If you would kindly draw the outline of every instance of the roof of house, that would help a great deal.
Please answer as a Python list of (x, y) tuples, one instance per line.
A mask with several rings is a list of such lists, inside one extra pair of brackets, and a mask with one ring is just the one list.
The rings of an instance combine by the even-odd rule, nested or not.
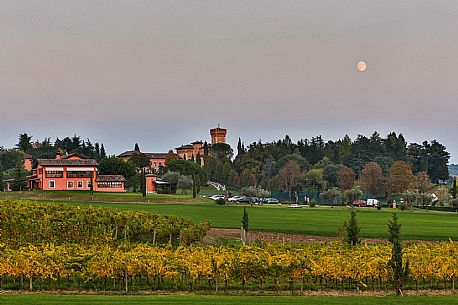
[(176, 150), (188, 149), (192, 149), (194, 148), (193, 145), (189, 144), (185, 145), (180, 146), (182, 147), (177, 147)]
[(97, 175), (96, 180), (98, 182), (123, 182), (127, 180), (121, 175)]
[[(142, 153), (145, 155), (149, 158), (152, 159), (165, 159), (167, 153)], [(129, 151), (126, 151), (118, 155), (117, 157), (126, 157), (128, 158), (132, 156), (133, 154), (138, 153), (137, 151), (133, 150)]]
[(37, 161), (39, 165), (44, 166), (96, 166), (99, 164), (93, 159), (38, 159)]

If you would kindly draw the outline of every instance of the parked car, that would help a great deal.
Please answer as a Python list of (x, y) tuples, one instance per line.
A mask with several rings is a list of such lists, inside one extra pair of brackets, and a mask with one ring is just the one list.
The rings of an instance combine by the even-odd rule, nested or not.
[(237, 200), (237, 202), (242, 203), (251, 203), (251, 198), (246, 196), (243, 196)]
[(354, 201), (353, 204), (355, 206), (366, 206), (367, 204), (365, 200), (356, 200), (358, 201)]
[(231, 197), (227, 200), (230, 202), (238, 202), (239, 199), (243, 198), (243, 196), (237, 195), (232, 197)]
[(270, 204), (276, 204), (280, 203), (278, 199), (274, 198), (266, 198), (265, 201), (265, 203)]
[(216, 200), (221, 198), (224, 199), (225, 197), (225, 195), (218, 194), (214, 194), (216, 195), (213, 195), (207, 198), (213, 199), (211, 200)]

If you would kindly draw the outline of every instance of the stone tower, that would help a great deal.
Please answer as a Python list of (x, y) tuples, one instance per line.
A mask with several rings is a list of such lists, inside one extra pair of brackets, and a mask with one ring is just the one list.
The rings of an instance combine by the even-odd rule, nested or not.
[(226, 143), (226, 137), (227, 129), (220, 128), (219, 124), (218, 127), (210, 130), (211, 139), (211, 143), (213, 144), (222, 143)]

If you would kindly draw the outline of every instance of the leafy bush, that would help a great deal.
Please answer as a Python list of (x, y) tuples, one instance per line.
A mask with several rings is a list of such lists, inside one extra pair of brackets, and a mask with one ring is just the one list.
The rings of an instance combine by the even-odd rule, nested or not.
[(251, 197), (269, 197), (270, 193), (270, 192), (266, 190), (259, 187), (251, 186), (247, 187), (243, 187), (241, 190), (241, 195)]
[(315, 207), (317, 203), (317, 200), (313, 199), (311, 200), (310, 201), (309, 206), (311, 207)]

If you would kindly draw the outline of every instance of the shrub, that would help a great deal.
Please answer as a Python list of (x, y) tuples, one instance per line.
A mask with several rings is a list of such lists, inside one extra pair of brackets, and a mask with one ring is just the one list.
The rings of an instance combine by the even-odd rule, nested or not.
[(225, 205), (225, 200), (223, 198), (219, 198), (215, 201), (217, 205)]
[(313, 199), (311, 200), (310, 201), (309, 206), (311, 207), (315, 207), (317, 203), (317, 200)]

